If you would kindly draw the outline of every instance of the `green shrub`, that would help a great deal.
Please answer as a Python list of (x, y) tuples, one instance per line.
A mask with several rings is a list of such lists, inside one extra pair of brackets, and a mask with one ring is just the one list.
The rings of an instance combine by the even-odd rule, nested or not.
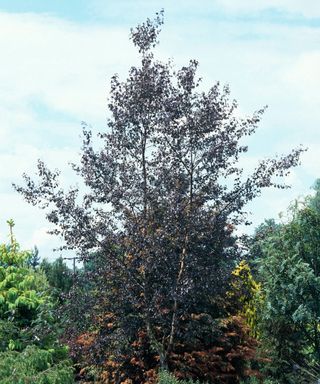
[(67, 359), (66, 352), (63, 360), (60, 360), (61, 356), (61, 352), (58, 360), (56, 357), (56, 351), (52, 350), (43, 350), (33, 346), (28, 346), (23, 352), (9, 351), (0, 353), (0, 384), (74, 384), (71, 362)]
[(179, 380), (173, 376), (173, 375), (166, 371), (161, 371), (159, 374), (159, 379), (158, 384), (200, 384), (200, 382), (199, 381), (185, 380)]
[(277, 381), (272, 380), (274, 379), (268, 379), (270, 378), (264, 379), (261, 383), (261, 380), (254, 378), (250, 378), (250, 379), (243, 381), (242, 380), (240, 384), (272, 384), (279, 384), (279, 382)]

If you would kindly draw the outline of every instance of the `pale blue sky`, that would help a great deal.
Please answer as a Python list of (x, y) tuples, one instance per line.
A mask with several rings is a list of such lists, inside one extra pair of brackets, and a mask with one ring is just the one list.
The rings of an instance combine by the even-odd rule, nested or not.
[(117, 1), (111, 0), (57, 0), (53, 1), (37, 0), (1, 0), (0, 9), (6, 12), (19, 13), (43, 13), (81, 23), (112, 23), (118, 25), (135, 22), (140, 18), (150, 15), (161, 8), (165, 8), (172, 18), (182, 19), (185, 21), (199, 19), (221, 20), (226, 20), (230, 22), (236, 22), (241, 21), (250, 22), (254, 21), (295, 25), (305, 25), (319, 27), (320, 22), (319, 15), (313, 12), (314, 6), (308, 12), (311, 3), (292, 0), (292, 4), (288, 1), (261, 1), (253, 6), (254, 2), (245, 1), (243, 6), (228, 5), (233, 1), (202, 0), (196, 3), (191, 0), (179, 1), (165, 0), (161, 1), (129, 0), (121, 0)]
[(267, 103), (269, 107), (256, 135), (249, 139), (250, 152), (243, 162), (251, 169), (260, 158), (281, 154), (302, 143), (310, 150), (302, 157), (302, 165), (288, 178), (293, 189), (285, 191), (268, 191), (249, 207), (253, 212), (252, 220), (256, 226), (263, 218), (276, 217), (279, 212), (285, 210), (291, 199), (310, 192), (310, 186), (320, 174), (319, 150), (320, 142), (320, 72), (320, 2), (313, 0), (201, 0), (197, 1), (97, 0), (57, 0), (53, 1), (35, 0), (0, 0), (0, 50), (1, 54), (0, 89), (0, 172), (1, 242), (6, 238), (5, 222), (7, 218), (15, 218), (17, 236), (25, 247), (39, 246), (42, 256), (52, 257), (51, 247), (58, 242), (45, 235), (47, 225), (42, 212), (28, 206), (11, 188), (11, 182), (19, 182), (22, 172), (32, 173), (37, 157), (42, 158), (52, 166), (62, 169), (64, 185), (73, 180), (67, 162), (76, 160), (80, 145), (81, 120), (91, 124), (94, 131), (103, 130), (106, 126), (108, 86), (111, 75), (116, 72), (123, 78), (131, 64), (137, 63), (138, 57), (128, 39), (129, 29), (161, 9), (165, 8), (165, 21), (157, 53), (161, 59), (173, 58), (178, 68), (194, 57), (200, 61), (199, 74), (203, 79), (203, 87), (207, 88), (218, 80), (230, 84), (232, 96), (239, 101), (240, 113), (249, 114)]

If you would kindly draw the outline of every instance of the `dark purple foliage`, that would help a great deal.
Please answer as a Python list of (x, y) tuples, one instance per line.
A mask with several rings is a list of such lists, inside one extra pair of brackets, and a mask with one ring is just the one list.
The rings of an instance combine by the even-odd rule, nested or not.
[(57, 226), (54, 233), (62, 235), (67, 248), (75, 249), (84, 259), (91, 254), (100, 254), (98, 274), (100, 295), (99, 312), (113, 312), (117, 318), (112, 332), (100, 333), (100, 345), (114, 352), (128, 350), (131, 338), (143, 327), (147, 332), (151, 347), (159, 356), (164, 367), (176, 340), (185, 336), (179, 334), (179, 323), (188, 313), (208, 313), (213, 319), (219, 317), (223, 310), (218, 299), (223, 295), (230, 270), (240, 255), (239, 240), (234, 232), (235, 226), (245, 221), (244, 206), (260, 194), (261, 189), (269, 187), (285, 188), (277, 180), (277, 176), (285, 176), (292, 167), (298, 165), (301, 149), (295, 149), (288, 155), (275, 159), (263, 160), (249, 177), (243, 177), (243, 170), (238, 164), (239, 156), (247, 150), (243, 138), (254, 133), (264, 109), (257, 111), (252, 117), (241, 119), (236, 116), (237, 103), (229, 100), (229, 88), (216, 84), (206, 92), (198, 92), (199, 80), (196, 75), (198, 63), (194, 60), (176, 72), (169, 64), (156, 61), (152, 49), (156, 44), (164, 16), (161, 11), (153, 21), (149, 20), (131, 31), (131, 39), (141, 54), (141, 67), (131, 67), (127, 81), (120, 81), (117, 75), (112, 77), (109, 108), (112, 114), (108, 122), (108, 129), (99, 135), (103, 143), (102, 150), (94, 150), (90, 131), (85, 125), (81, 164), (74, 167), (90, 191), (80, 199), (81, 191), (75, 188), (65, 192), (58, 185), (58, 172), (51, 172), (42, 162), (38, 163), (39, 183), (24, 175), (26, 185), (14, 187), (29, 202), (46, 210), (48, 220)]

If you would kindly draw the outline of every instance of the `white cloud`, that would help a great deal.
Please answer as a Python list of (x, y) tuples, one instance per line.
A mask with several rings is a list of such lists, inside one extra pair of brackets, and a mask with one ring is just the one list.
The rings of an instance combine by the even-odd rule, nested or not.
[[(80, 120), (102, 117), (105, 110), (107, 81), (115, 69), (123, 68), (133, 51), (127, 37), (127, 32), (117, 28), (108, 28), (78, 25), (43, 15), (23, 14), (19, 15), (0, 13), (0, 49), (2, 53), (0, 79), (1, 86), (0, 97), (6, 101), (6, 105), (24, 107), (29, 99), (36, 98), (51, 108), (76, 116)], [(116, 50), (120, 41), (122, 49)]]
[(231, 0), (216, 0), (216, 3), (225, 8), (232, 11), (237, 12), (245, 12), (247, 13), (260, 11), (273, 8), (282, 11), (289, 13), (294, 13), (309, 17), (316, 17), (320, 16), (320, 3), (315, 0), (258, 0), (260, 1), (252, 0), (243, 0), (239, 1)]
[(51, 237), (48, 233), (49, 229), (48, 227), (40, 227), (34, 231), (31, 237), (31, 242), (30, 240), (31, 247), (34, 243), (35, 244), (39, 247), (40, 247), (47, 244), (47, 243), (52, 242), (52, 235)]
[(308, 103), (310, 103), (314, 106), (319, 106), (320, 100), (320, 70), (319, 72), (320, 64), (320, 51), (318, 50), (304, 53), (298, 58), (287, 73), (285, 77), (286, 81), (290, 84), (295, 87), (298, 96)]
[[(42, 211), (27, 205), (11, 186), (11, 182), (22, 183), (21, 176), (23, 172), (32, 175), (38, 158), (42, 158), (52, 168), (62, 169), (61, 184), (65, 186), (76, 181), (67, 163), (77, 161), (80, 145), (79, 134), (81, 130), (80, 121), (84, 120), (105, 127), (108, 82), (112, 73), (121, 71), (128, 66), (128, 56), (131, 63), (135, 60), (131, 46), (127, 39), (128, 31), (115, 27), (97, 27), (72, 23), (45, 15), (27, 14), (9, 14), (1, 12), (0, 17), (0, 42), (1, 60), (0, 83), (0, 181), (0, 198), (1, 204), (0, 221), (1, 241), (6, 241), (6, 219), (11, 218), (15, 219), (17, 240), (28, 249), (37, 243), (48, 257), (52, 257), (52, 248), (58, 245), (57, 240), (45, 234), (46, 221)], [(117, 50), (119, 44), (123, 47)]]
[[(320, 178), (320, 170), (319, 143), (315, 142), (316, 143), (311, 143), (307, 144), (308, 150), (304, 153), (302, 157), (302, 161), (305, 172), (306, 172), (311, 176), (313, 180)], [(320, 131), (320, 126), (319, 129)]]

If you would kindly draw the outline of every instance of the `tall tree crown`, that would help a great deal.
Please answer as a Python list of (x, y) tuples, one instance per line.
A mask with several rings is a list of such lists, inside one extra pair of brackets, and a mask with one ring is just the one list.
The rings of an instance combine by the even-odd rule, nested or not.
[[(63, 236), (67, 247), (75, 249), (85, 258), (94, 250), (105, 259), (102, 275), (103, 307), (116, 315), (118, 331), (104, 336), (105, 348), (119, 348), (119, 330), (124, 339), (144, 327), (153, 350), (159, 355), (161, 363), (164, 367), (178, 338), (186, 340), (188, 336), (179, 331), (179, 324), (190, 320), (192, 313), (206, 312), (213, 318), (219, 317), (223, 311), (218, 299), (224, 292), (229, 274), (240, 254), (239, 241), (234, 231), (235, 226), (244, 219), (244, 206), (267, 187), (286, 187), (277, 181), (277, 177), (286, 175), (292, 167), (298, 165), (301, 149), (295, 149), (290, 154), (274, 159), (262, 160), (250, 176), (244, 177), (238, 158), (249, 149), (242, 143), (243, 139), (255, 132), (264, 109), (260, 109), (248, 118), (237, 118), (237, 102), (230, 100), (230, 89), (216, 84), (206, 92), (199, 91), (199, 81), (196, 74), (198, 63), (194, 60), (179, 70), (174, 70), (172, 64), (156, 61), (152, 51), (156, 44), (164, 16), (161, 11), (153, 21), (149, 19), (131, 32), (131, 38), (142, 55), (141, 66), (130, 68), (128, 78), (122, 82), (116, 75), (112, 77), (109, 106), (111, 113), (107, 131), (99, 134), (103, 144), (102, 149), (95, 149), (92, 143), (92, 133), (85, 125), (81, 160), (79, 165), (74, 165), (74, 169), (83, 179), (89, 192), (84, 194), (81, 202), (79, 188), (73, 188), (66, 192), (59, 186), (59, 173), (50, 171), (42, 161), (38, 163), (39, 183), (25, 175), (26, 186), (15, 186), (28, 202), (46, 209), (48, 220), (56, 226), (54, 232)], [(140, 320), (131, 321), (132, 312)], [(116, 293), (117, 300), (112, 299)]]

